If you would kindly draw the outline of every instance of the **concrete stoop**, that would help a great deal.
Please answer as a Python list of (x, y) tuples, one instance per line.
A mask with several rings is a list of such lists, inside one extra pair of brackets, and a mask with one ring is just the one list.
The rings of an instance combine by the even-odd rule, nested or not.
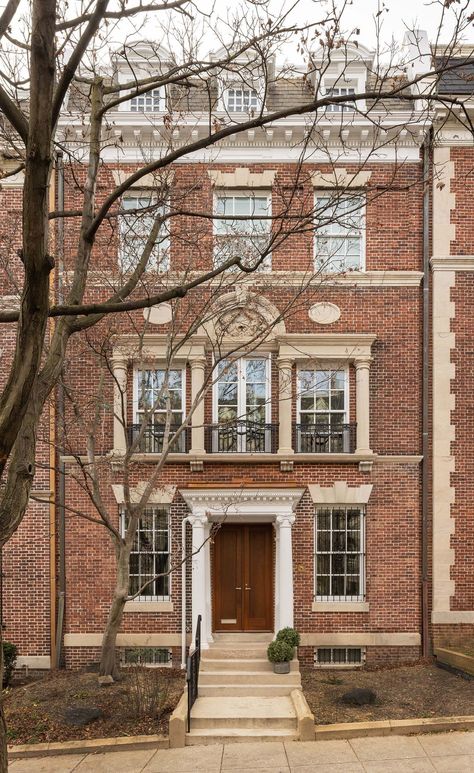
[(301, 691), (301, 682), (298, 660), (292, 660), (290, 673), (286, 675), (274, 674), (272, 665), (267, 661), (266, 650), (272, 637), (267, 634), (217, 634), (209, 649), (202, 650), (198, 691), (199, 695), (191, 711), (191, 731), (185, 735), (185, 744), (190, 745), (259, 740), (311, 740), (314, 736), (314, 720)]

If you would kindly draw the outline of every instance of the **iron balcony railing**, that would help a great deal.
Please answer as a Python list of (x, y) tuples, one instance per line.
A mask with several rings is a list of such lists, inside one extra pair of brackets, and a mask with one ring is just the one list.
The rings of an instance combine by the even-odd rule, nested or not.
[(186, 675), (188, 699), (187, 706), (187, 731), (190, 732), (191, 718), (191, 709), (198, 695), (198, 688), (199, 672), (201, 656), (201, 623), (202, 617), (198, 614), (196, 629), (194, 647), (194, 651), (188, 656), (187, 661)]
[(277, 453), (277, 436), (278, 425), (244, 420), (239, 421), (208, 425), (205, 429), (205, 448), (208, 453)]
[(333, 427), (311, 424), (295, 424), (293, 430), (293, 447), (296, 453), (354, 453), (356, 446), (356, 423), (338, 425)]
[[(137, 451), (144, 453), (162, 453), (163, 449), (163, 442), (165, 434), (165, 426), (161, 424), (150, 424), (144, 429), (138, 444)], [(182, 431), (177, 439), (170, 444), (169, 451), (172, 453), (185, 453), (189, 451), (190, 447), (190, 427), (185, 427)], [(128, 439), (130, 445), (137, 440), (140, 435), (142, 428), (142, 424), (132, 424), (127, 427)], [(170, 439), (181, 425), (170, 425), (168, 435)]]

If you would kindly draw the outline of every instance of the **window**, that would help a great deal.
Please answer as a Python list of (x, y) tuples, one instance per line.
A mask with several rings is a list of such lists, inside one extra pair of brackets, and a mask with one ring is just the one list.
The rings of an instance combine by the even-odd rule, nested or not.
[(325, 648), (315, 648), (314, 653), (314, 666), (320, 668), (341, 667), (355, 667), (363, 665), (365, 661), (365, 649), (361, 648), (341, 647), (329, 647)]
[[(119, 232), (120, 240), (119, 255), (121, 270), (130, 271), (136, 267), (141, 258), (149, 236), (155, 222), (156, 217), (164, 213), (164, 207), (156, 204), (150, 192), (144, 191), (125, 195), (122, 199), (119, 220)], [(147, 270), (167, 271), (169, 267), (169, 231), (168, 220), (166, 220), (161, 227), (147, 263)]]
[[(231, 193), (217, 195), (215, 201), (215, 214), (220, 218), (214, 220), (214, 262), (217, 267), (233, 257), (240, 257), (246, 265), (252, 266), (259, 260), (261, 253), (268, 249), (271, 230), (271, 220), (258, 218), (268, 218), (271, 214), (271, 206), (269, 196), (265, 194)], [(271, 266), (271, 256), (267, 254), (260, 265), (258, 270), (269, 270)]]
[(271, 452), (270, 427), (265, 426), (270, 417), (270, 406), (269, 359), (266, 357), (242, 359), (236, 361), (222, 360), (217, 367), (217, 382), (214, 389), (214, 416), (217, 426), (213, 427), (212, 450), (222, 452)]
[(364, 510), (359, 507), (335, 506), (317, 509), (315, 520), (315, 601), (361, 601), (364, 597)]
[[(142, 435), (140, 450), (145, 453), (161, 453), (163, 449), (164, 432), (169, 409), (170, 415), (169, 421), (170, 433), (174, 433), (181, 425), (184, 420), (185, 393), (184, 388), (184, 371), (180, 369), (148, 369), (137, 371), (136, 382), (135, 419), (134, 432), (139, 434), (146, 413), (148, 425)], [(173, 452), (184, 452), (186, 448), (186, 431), (183, 431), (170, 449)]]
[(141, 665), (139, 666), (157, 667), (172, 666), (172, 650), (167, 648), (149, 647), (139, 647), (135, 648), (125, 648), (122, 652), (122, 665), (126, 666)]
[[(347, 102), (339, 102), (325, 106), (326, 112), (342, 112), (353, 111), (355, 108), (355, 102), (349, 99)], [(349, 96), (354, 95), (355, 91), (353, 87), (331, 87), (326, 89), (325, 96)]]
[(324, 272), (333, 273), (357, 270), (363, 270), (364, 257), (363, 230), (365, 197), (358, 195), (340, 195), (333, 197), (326, 195), (316, 194), (315, 201), (316, 210), (315, 225), (315, 268)]
[(260, 109), (260, 101), (256, 90), (248, 87), (229, 87), (224, 92), (224, 101), (225, 109), (229, 112), (248, 112)]
[[(147, 507), (140, 519), (131, 552), (129, 565), (130, 571), (130, 579), (129, 596), (139, 593), (135, 601), (155, 601), (168, 600), (170, 595), (170, 575), (166, 574), (169, 570), (170, 539), (169, 518), (169, 507), (161, 506)], [(126, 528), (126, 515), (122, 519), (124, 533)]]
[(161, 88), (155, 88), (145, 93), (135, 96), (130, 99), (130, 110), (133, 112), (140, 112), (144, 113), (159, 112), (164, 110), (164, 95)]
[(348, 374), (347, 370), (311, 369), (299, 369), (298, 374), (298, 418), (296, 451), (304, 453), (340, 453), (353, 452), (355, 424), (353, 427), (347, 423), (348, 407)]

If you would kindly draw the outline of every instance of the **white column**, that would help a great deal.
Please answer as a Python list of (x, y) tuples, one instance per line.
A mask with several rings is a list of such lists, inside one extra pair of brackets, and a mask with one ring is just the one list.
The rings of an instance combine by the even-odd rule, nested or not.
[(279, 378), (279, 441), (278, 454), (290, 454), (294, 453), (292, 446), (292, 369), (293, 361), (288, 358), (278, 358)]
[[(201, 454), (205, 454), (204, 437), (204, 394), (196, 406), (191, 419), (191, 453)], [(191, 378), (191, 402), (193, 405), (196, 398), (200, 393), (203, 387), (206, 361), (201, 357), (195, 358), (190, 356)]]
[(111, 361), (112, 365), (114, 380), (114, 411), (113, 434), (114, 438), (113, 443), (114, 452), (120, 454), (125, 454), (126, 448), (126, 439), (125, 434), (126, 430), (127, 410), (127, 360), (123, 357), (118, 357), (114, 356)]
[(278, 584), (279, 616), (279, 628), (289, 627), (293, 627), (294, 613), (293, 584), (292, 536), (292, 526), (296, 519), (292, 512), (287, 514), (278, 515), (276, 519), (279, 529), (279, 537), (277, 545), (279, 551), (278, 564), (279, 579)]
[(281, 629), (280, 622), (280, 614), (279, 591), (280, 569), (280, 560), (279, 537), (279, 528), (277, 524), (275, 524), (274, 532), (275, 536), (275, 606), (274, 623), (276, 632)]
[(356, 453), (368, 454), (372, 452), (370, 448), (370, 385), (369, 376), (370, 372), (371, 358), (356, 359), (354, 363), (356, 370), (356, 395), (357, 429)]
[(206, 593), (206, 547), (205, 543), (208, 532), (206, 527), (208, 523), (207, 516), (204, 511), (193, 512), (189, 519), (192, 526), (192, 645), (193, 647), (198, 615), (202, 616), (201, 627), (201, 645), (204, 649), (208, 648), (208, 636), (209, 626)]

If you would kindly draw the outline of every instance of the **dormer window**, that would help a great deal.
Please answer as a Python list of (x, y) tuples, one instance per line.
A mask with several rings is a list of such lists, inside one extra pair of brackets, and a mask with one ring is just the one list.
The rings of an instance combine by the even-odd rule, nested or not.
[[(325, 96), (328, 97), (351, 96), (355, 94), (355, 89), (352, 87), (344, 87), (332, 86), (327, 88), (326, 87)], [(325, 109), (328, 112), (342, 112), (353, 111), (355, 108), (355, 102), (349, 98), (347, 102), (339, 102), (327, 105)]]
[(145, 93), (135, 96), (130, 99), (130, 111), (133, 112), (147, 113), (160, 112), (164, 110), (164, 93), (162, 88), (155, 88)]
[(247, 112), (260, 109), (260, 100), (256, 89), (247, 87), (230, 87), (224, 90), (224, 103), (225, 109), (229, 112)]

